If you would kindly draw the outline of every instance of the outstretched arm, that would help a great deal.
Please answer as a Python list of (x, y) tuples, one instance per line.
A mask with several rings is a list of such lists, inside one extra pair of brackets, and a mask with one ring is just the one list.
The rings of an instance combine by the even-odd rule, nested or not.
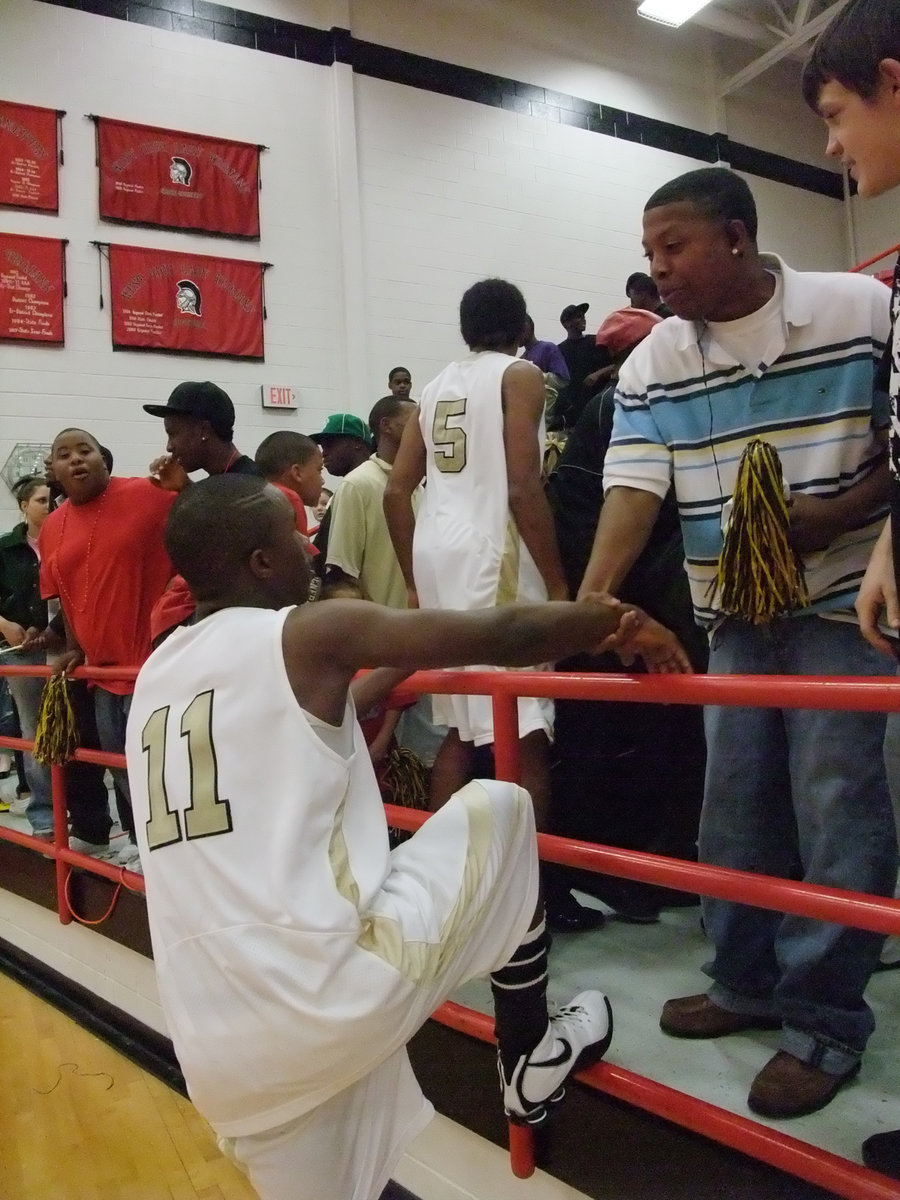
[(576, 603), (562, 602), (534, 605), (513, 605), (475, 612), (401, 611), (355, 601), (330, 601), (326, 604), (301, 606), (288, 616), (284, 629), (285, 665), (299, 704), (325, 721), (340, 721), (351, 677), (362, 667), (390, 666), (407, 671), (482, 663), (516, 667), (559, 658), (605, 643), (621, 655), (640, 655), (651, 670), (690, 672), (690, 661), (674, 635), (642, 612), (605, 596), (589, 595)]
[(647, 543), (656, 521), (662, 501), (655, 493), (627, 487), (614, 487), (607, 494), (601, 513), (589, 562), (579, 592), (579, 597), (594, 591), (616, 592)]

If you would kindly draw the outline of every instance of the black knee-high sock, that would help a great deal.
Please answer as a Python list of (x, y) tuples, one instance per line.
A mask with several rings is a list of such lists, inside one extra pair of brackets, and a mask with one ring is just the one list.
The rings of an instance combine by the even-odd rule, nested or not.
[(546, 997), (547, 981), (548, 939), (544, 919), (531, 929), (507, 965), (490, 976), (495, 1015), (495, 1031), (504, 1071), (511, 1071), (517, 1060), (536, 1046), (546, 1032), (548, 1021)]

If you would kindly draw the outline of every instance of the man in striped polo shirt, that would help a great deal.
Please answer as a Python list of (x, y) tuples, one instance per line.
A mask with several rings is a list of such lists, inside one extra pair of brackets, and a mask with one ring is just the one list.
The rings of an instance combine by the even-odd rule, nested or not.
[[(848, 274), (798, 273), (756, 248), (756, 207), (747, 185), (729, 170), (710, 168), (691, 172), (660, 188), (644, 206), (644, 247), (662, 299), (677, 315), (657, 326), (622, 367), (613, 434), (604, 469), (605, 501), (582, 591), (616, 589), (646, 542), (671, 480), (676, 490), (696, 620), (709, 630), (711, 674), (883, 675), (883, 660), (859, 635), (852, 605), (887, 507), (886, 413), (874, 391), (875, 369), (889, 333), (889, 292), (877, 280)], [(705, 710), (708, 764), (699, 847), (702, 862), (882, 895), (893, 895), (898, 851), (882, 758), (882, 714), (711, 707)], [(709, 992), (668, 1001), (660, 1027), (673, 1036), (704, 1039), (759, 1028), (781, 1029), (780, 1048), (752, 1082), (748, 1104), (766, 1117), (794, 1117), (822, 1108), (856, 1072), (875, 1021), (862, 996), (884, 940), (878, 935), (707, 897), (703, 925), (714, 945)], [(777, 448), (790, 492), (791, 539), (803, 559), (810, 606), (761, 625), (723, 614), (714, 579), (741, 452), (757, 436)]]

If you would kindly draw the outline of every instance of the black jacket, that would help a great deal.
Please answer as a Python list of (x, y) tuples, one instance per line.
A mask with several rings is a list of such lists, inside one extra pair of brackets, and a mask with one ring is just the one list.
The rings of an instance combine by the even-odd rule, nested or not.
[(33, 626), (43, 630), (47, 624), (47, 603), (40, 598), (40, 568), (38, 558), (28, 543), (26, 533), (27, 526), (23, 521), (7, 534), (0, 536), (0, 613), (5, 619), (19, 624), (25, 629)]

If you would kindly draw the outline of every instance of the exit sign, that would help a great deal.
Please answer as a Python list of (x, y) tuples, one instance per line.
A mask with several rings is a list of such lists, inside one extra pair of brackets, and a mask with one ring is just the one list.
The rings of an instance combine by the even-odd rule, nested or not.
[(261, 388), (262, 404), (263, 408), (297, 409), (297, 395), (295, 390), (292, 386), (264, 384)]

